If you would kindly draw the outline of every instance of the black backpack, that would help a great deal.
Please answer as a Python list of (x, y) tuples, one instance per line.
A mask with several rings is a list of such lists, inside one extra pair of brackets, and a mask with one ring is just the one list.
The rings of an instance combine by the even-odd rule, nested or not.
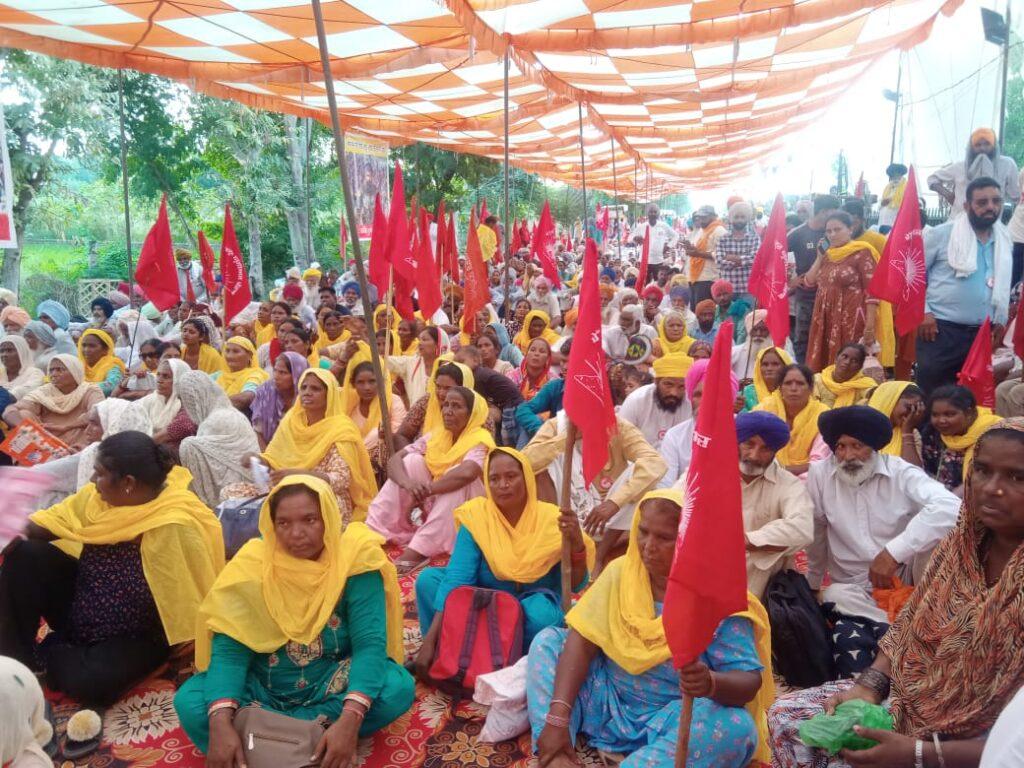
[(767, 585), (763, 602), (770, 620), (773, 658), (773, 668), (789, 685), (799, 687), (814, 687), (836, 678), (832, 649), (831, 632), (825, 614), (815, 597), (805, 577), (794, 570), (785, 570), (774, 575)]

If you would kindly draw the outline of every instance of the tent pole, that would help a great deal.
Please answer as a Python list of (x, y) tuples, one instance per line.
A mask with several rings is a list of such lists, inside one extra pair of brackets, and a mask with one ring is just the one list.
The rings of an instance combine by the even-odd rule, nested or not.
[[(504, 165), (503, 169), (504, 215), (503, 250), (505, 254), (504, 265), (505, 269), (503, 317), (506, 321), (510, 316), (511, 262), (512, 255), (509, 247), (511, 240), (510, 235), (509, 212), (509, 85), (510, 49), (506, 49), (504, 60), (503, 95), (504, 129)], [(525, 287), (528, 294), (530, 287), (527, 283)]]
[(613, 136), (610, 140), (612, 155), (613, 185), (613, 196), (616, 209), (616, 223), (618, 226), (618, 247), (617, 251), (619, 260), (621, 263), (622, 253), (622, 223), (619, 219), (619, 208), (617, 192), (617, 177), (615, 153), (615, 145)]
[(381, 422), (387, 454), (392, 456), (394, 447), (387, 396), (387, 390), (382, 361), (377, 348), (373, 321), (373, 308), (370, 301), (366, 272), (363, 262), (349, 178), (345, 162), (345, 146), (338, 113), (332, 73), (330, 67), (330, 55), (327, 48), (325, 28), (320, 0), (311, 0), (329, 108), (347, 220), (352, 237), (353, 253), (364, 312), (364, 318), (368, 320), (371, 335), (369, 342), (372, 362), (377, 380), (378, 397), (382, 415)]
[(128, 271), (129, 307), (134, 293), (134, 273), (130, 223), (129, 193), (127, 163), (127, 157), (123, 87), (123, 70), (118, 69), (118, 104), (119, 118), (121, 171), (123, 194), (126, 247)]

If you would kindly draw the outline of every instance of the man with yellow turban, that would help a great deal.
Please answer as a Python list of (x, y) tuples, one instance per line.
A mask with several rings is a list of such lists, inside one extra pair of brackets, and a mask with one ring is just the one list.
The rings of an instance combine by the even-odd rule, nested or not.
[(963, 214), (967, 186), (972, 180), (985, 177), (994, 179), (999, 183), (1005, 201), (1015, 203), (1020, 200), (1021, 192), (1018, 168), (1013, 158), (1000, 153), (996, 134), (991, 128), (981, 127), (972, 132), (964, 160), (958, 161), (941, 168), (927, 178), (927, 186), (950, 204), (949, 221)]
[(664, 355), (653, 362), (654, 383), (641, 386), (628, 395), (619, 410), (619, 417), (638, 428), (652, 447), (658, 450), (666, 432), (676, 425), (691, 418), (691, 405), (687, 400), (685, 392), (686, 375), (694, 359), (682, 353)]

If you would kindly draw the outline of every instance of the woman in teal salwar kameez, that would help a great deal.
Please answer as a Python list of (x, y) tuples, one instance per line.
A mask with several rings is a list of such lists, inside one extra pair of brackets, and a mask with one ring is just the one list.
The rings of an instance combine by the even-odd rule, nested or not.
[(572, 583), (577, 590), (583, 586), (594, 563), (595, 549), (593, 542), (582, 531), (574, 514), (562, 515), (557, 506), (538, 501), (534, 472), (525, 456), (511, 448), (502, 447), (491, 450), (483, 468), (487, 496), (469, 501), (454, 511), (455, 521), (459, 529), (448, 567), (425, 569), (416, 582), (417, 608), (424, 640), (417, 664), (428, 665), (433, 658), (444, 602), (451, 591), (458, 586), (472, 586), (508, 592), (519, 600), (524, 612), (524, 652), (537, 633), (546, 627), (560, 625), (564, 617), (560, 606), (561, 572), (560, 556), (563, 531), (572, 541)]
[(395, 569), (381, 548), (382, 538), (360, 523), (350, 523), (343, 533), (335, 494), (323, 480), (307, 475), (291, 475), (278, 484), (263, 505), (259, 524), (262, 538), (249, 542), (227, 565), (199, 610), (204, 631), (196, 636), (196, 663), (201, 672), (185, 683), (174, 700), (179, 719), (188, 736), (207, 756), (207, 766), (244, 765), (242, 745), (231, 723), (237, 708), (253, 704), (300, 719), (311, 720), (324, 715), (331, 723), (317, 750), (324, 766), (343, 766), (355, 753), (357, 740), (387, 725), (410, 708), (415, 684), (403, 666), (401, 605)]

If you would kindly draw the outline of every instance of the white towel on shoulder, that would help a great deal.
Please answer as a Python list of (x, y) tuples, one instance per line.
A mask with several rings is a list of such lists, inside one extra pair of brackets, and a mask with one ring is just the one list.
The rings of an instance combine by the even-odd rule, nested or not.
[[(1007, 228), (1000, 222), (996, 222), (992, 231), (994, 242), (994, 268), (992, 298), (994, 321), (1005, 322), (1008, 314), (1012, 260), (1012, 242)], [(967, 279), (978, 269), (977, 257), (977, 237), (967, 215), (956, 218), (953, 223), (947, 253), (947, 259), (957, 278)]]

